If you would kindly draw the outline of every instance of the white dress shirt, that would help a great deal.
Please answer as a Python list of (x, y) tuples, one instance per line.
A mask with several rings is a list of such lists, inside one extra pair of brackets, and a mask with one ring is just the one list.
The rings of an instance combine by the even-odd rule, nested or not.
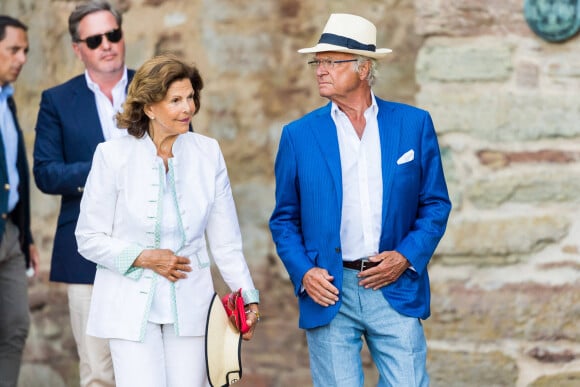
[[(180, 223), (178, 219), (178, 204), (174, 199), (173, 194), (175, 190), (174, 182), (169, 173), (166, 173), (165, 179), (161, 179), (162, 187), (162, 197), (161, 204), (162, 208), (159, 212), (162, 218), (160, 221), (160, 249), (168, 249), (175, 252), (181, 249), (183, 244), (182, 238), (183, 232), (180, 228)], [(159, 324), (171, 324), (175, 322), (173, 310), (172, 293), (172, 283), (166, 278), (155, 273), (150, 274), (157, 276), (154, 294), (148, 321)], [(158, 158), (159, 168), (164, 169), (163, 160)]]
[(85, 69), (85, 76), (88, 88), (94, 93), (99, 118), (105, 141), (107, 141), (113, 138), (120, 137), (127, 133), (127, 129), (119, 129), (116, 124), (115, 116), (121, 109), (126, 97), (126, 89), (128, 81), (127, 69), (125, 68), (122, 77), (112, 90), (113, 103), (101, 90), (99, 86), (90, 77), (87, 71)]
[(382, 193), (383, 189), (381, 161), (381, 151), (377, 117), (378, 109), (374, 94), (371, 93), (372, 104), (367, 109), (364, 114), (366, 124), (363, 134), (360, 139), (346, 114), (340, 110), (336, 104), (332, 103), (331, 115), (337, 129), (341, 163), (343, 196), (340, 233), (343, 260), (350, 261), (365, 257), (374, 255), (378, 253), (382, 221)]

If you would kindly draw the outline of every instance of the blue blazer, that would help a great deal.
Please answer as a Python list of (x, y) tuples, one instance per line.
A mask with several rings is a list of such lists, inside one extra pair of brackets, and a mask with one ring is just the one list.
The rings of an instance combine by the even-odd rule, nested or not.
[[(91, 165), (93, 154), (98, 144), (105, 141), (97, 110), (94, 93), (88, 88), (84, 73), (62, 84), (44, 91), (42, 94), (36, 127), (33, 172), (36, 184), (41, 191), (48, 194), (61, 195), (61, 206), (54, 240), (50, 274), (50, 281), (70, 283), (93, 284), (97, 265), (85, 259), (79, 254), (74, 233), (79, 215), (82, 193)], [(134, 70), (128, 70), (129, 83), (134, 75)]]
[[(338, 139), (335, 125), (331, 117), (330, 103), (283, 127), (275, 165), (276, 187), (276, 205), (270, 220), (270, 227), (277, 251), (289, 274), (299, 301), (300, 315), (299, 324), (301, 328), (309, 329), (327, 324), (334, 318), (342, 302), (325, 308), (315, 303), (301, 287), (303, 275), (313, 267), (325, 268), (334, 278), (334, 285), (341, 291), (343, 277), (340, 231), (342, 198), (342, 178)], [(430, 293), (427, 266), (434, 251), (444, 232), (451, 207), (441, 162), (440, 151), (432, 121), (428, 112), (407, 105), (389, 102), (376, 98), (379, 110), (378, 117), (381, 147), (383, 195), (382, 204), (382, 228), (379, 251), (396, 250), (407, 258), (416, 270), (407, 269), (396, 282), (380, 290), (393, 308), (405, 315), (425, 319), (430, 315)], [(415, 153), (412, 161), (398, 165), (397, 160), (411, 149)]]
[(17, 117), (16, 107), (13, 99), (10, 96), (7, 101), (10, 110), (13, 116), (18, 138), (17, 163), (17, 168), (20, 182), (18, 188), (19, 200), (16, 206), (10, 214), (8, 214), (8, 207), (9, 191), (5, 188), (9, 183), (5, 155), (5, 149), (2, 137), (0, 135), (0, 188), (0, 210), (2, 215), (0, 218), (0, 238), (4, 235), (6, 219), (9, 215), (20, 231), (19, 241), (21, 249), (24, 254), (27, 266), (29, 266), (30, 258), (30, 252), (29, 247), (33, 242), (30, 226), (30, 216), (29, 171), (23, 135)]

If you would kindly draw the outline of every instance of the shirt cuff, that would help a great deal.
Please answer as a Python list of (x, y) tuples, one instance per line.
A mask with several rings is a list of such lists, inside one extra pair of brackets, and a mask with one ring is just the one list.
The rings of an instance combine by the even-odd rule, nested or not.
[(118, 271), (122, 274), (132, 279), (137, 280), (141, 277), (144, 270), (145, 269), (133, 266), (135, 260), (143, 250), (142, 246), (133, 245), (128, 247), (119, 254), (115, 261), (115, 266)]
[(260, 302), (259, 297), (259, 291), (256, 289), (251, 289), (249, 290), (244, 290), (242, 291), (242, 295), (245, 304), (256, 303), (260, 304), (258, 303)]

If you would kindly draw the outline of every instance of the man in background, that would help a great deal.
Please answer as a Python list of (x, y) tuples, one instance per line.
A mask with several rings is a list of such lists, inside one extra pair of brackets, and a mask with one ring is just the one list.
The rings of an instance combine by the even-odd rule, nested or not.
[(18, 77), (27, 60), (28, 48), (27, 27), (17, 19), (4, 15), (0, 15), (0, 173), (0, 351), (0, 387), (16, 387), (24, 348), (30, 323), (27, 289), (26, 267), (29, 266), (34, 272), (38, 272), (39, 254), (33, 243), (30, 226), (29, 174), (23, 135), (17, 119), (16, 107), (12, 97), (14, 90), (12, 84)]
[(76, 6), (69, 18), (69, 30), (72, 40), (72, 48), (85, 67), (85, 72), (64, 83), (43, 92), (37, 121), (33, 171), (36, 183), (41, 191), (48, 194), (61, 195), (61, 206), (54, 243), (49, 280), (68, 284), (68, 298), (72, 330), (76, 341), (79, 356), (80, 382), (81, 387), (114, 386), (114, 377), (108, 341), (86, 335), (86, 328), (96, 268), (95, 264), (83, 258), (78, 252), (74, 232), (76, 228), (83, 188), (89, 172), (94, 151), (99, 143), (115, 137), (125, 135), (127, 131), (116, 128), (114, 117), (125, 101), (127, 87), (134, 73), (125, 67), (125, 43), (123, 37), (121, 14), (106, 1), (90, 1)]

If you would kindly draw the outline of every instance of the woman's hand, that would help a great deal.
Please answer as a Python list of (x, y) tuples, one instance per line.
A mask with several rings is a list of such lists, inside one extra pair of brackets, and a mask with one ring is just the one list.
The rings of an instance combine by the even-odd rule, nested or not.
[(246, 312), (246, 323), (250, 326), (250, 330), (241, 336), (245, 340), (249, 340), (253, 337), (254, 331), (260, 320), (260, 315), (258, 305), (259, 304), (254, 303), (247, 305)]
[(176, 282), (177, 280), (187, 278), (186, 272), (191, 272), (190, 260), (187, 257), (177, 256), (170, 249), (151, 249), (149, 250), (143, 250), (133, 263), (133, 266), (150, 269), (172, 282)]

